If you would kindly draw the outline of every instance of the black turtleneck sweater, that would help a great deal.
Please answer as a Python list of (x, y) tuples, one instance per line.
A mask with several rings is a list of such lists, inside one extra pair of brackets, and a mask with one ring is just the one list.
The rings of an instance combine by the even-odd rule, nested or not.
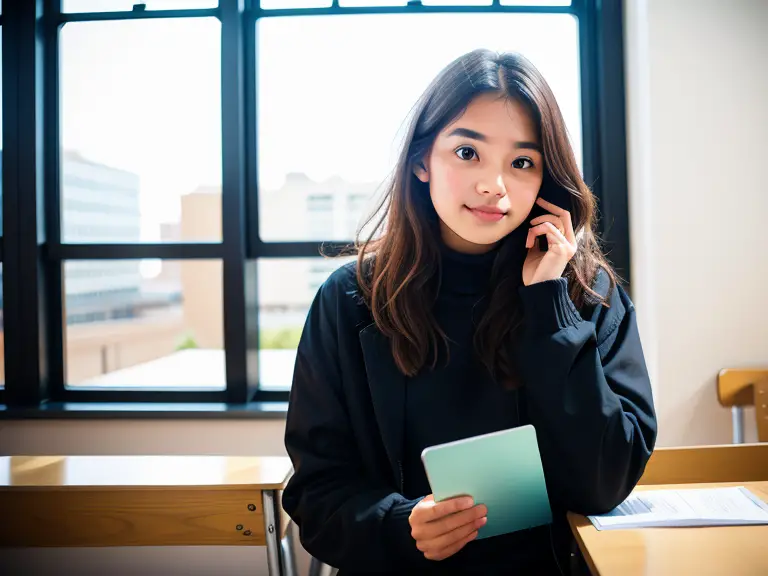
[(440, 286), (433, 311), (436, 321), (449, 339), (449, 363), (444, 346), (440, 346), (438, 360), (435, 369), (427, 366), (406, 384), (404, 475), (405, 496), (411, 498), (423, 497), (431, 492), (420, 457), (423, 449), (434, 445), (513, 427), (518, 424), (517, 393), (503, 388), (493, 380), (475, 352), (473, 341), (475, 329), (487, 306), (487, 292), (495, 251), (480, 255), (461, 254), (443, 247)]
[[(300, 528), (302, 545), (312, 556), (339, 569), (344, 576), (375, 573), (401, 574), (560, 574), (554, 566), (550, 528), (559, 558), (568, 559), (568, 539), (559, 540), (560, 533), (570, 538), (564, 510), (590, 515), (609, 511), (622, 502), (638, 481), (655, 443), (656, 424), (650, 383), (645, 365), (632, 302), (620, 287), (611, 288), (608, 275), (600, 272), (591, 287), (608, 302), (575, 306), (569, 296), (569, 281), (565, 278), (516, 287), (523, 324), (513, 351), (522, 386), (516, 394), (494, 383), (475, 355), (473, 343), (474, 323), (482, 317), (494, 255), (466, 256), (443, 249), (440, 286), (433, 312), (451, 340), (449, 368), (443, 351), (435, 370), (424, 368), (412, 379), (397, 368), (388, 339), (379, 329), (360, 294), (355, 265), (343, 266), (329, 278), (313, 301), (298, 349), (284, 440), (295, 471), (283, 494), (283, 507)], [(530, 423), (536, 430), (554, 521), (552, 525), (471, 542), (457, 554), (441, 562), (427, 561), (412, 537), (409, 519), (414, 507), (430, 490), (420, 459), (421, 450), (428, 445)], [(498, 250), (513, 249), (505, 243)]]
[[(476, 354), (473, 339), (476, 327), (487, 306), (488, 287), (496, 251), (478, 255), (461, 254), (444, 247), (442, 253), (440, 286), (433, 311), (437, 322), (450, 340), (450, 363), (446, 362), (446, 349), (442, 346), (435, 369), (427, 367), (406, 383), (406, 397), (403, 474), (405, 498), (416, 499), (429, 495), (431, 491), (420, 457), (425, 447), (515, 427), (521, 424), (521, 408), (517, 390), (507, 390), (494, 381)], [(472, 542), (456, 555), (435, 565), (435, 570), (480, 571), (486, 574), (507, 574), (512, 567), (533, 566), (542, 573), (551, 568), (549, 530), (545, 528), (521, 532)]]

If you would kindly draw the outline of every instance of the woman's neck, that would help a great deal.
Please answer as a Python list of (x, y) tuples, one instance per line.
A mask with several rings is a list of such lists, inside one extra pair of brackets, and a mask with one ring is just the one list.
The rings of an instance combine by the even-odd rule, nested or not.
[(439, 225), (441, 238), (444, 245), (455, 252), (466, 254), (483, 254), (491, 251), (498, 246), (498, 242), (491, 244), (478, 244), (468, 241), (457, 234), (444, 223), (440, 220)]
[(444, 295), (451, 294), (480, 294), (486, 292), (488, 288), (494, 261), (497, 255), (497, 250), (489, 250), (483, 253), (475, 254), (458, 251), (442, 242), (440, 248), (441, 254), (440, 277), (440, 293)]

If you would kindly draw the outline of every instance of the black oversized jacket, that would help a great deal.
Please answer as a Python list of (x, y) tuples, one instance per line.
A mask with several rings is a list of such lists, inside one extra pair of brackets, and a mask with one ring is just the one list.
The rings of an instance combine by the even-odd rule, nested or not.
[[(388, 340), (380, 333), (359, 296), (354, 265), (348, 265), (335, 272), (321, 288), (310, 310), (298, 350), (284, 441), (296, 471), (283, 494), (283, 507), (300, 528), (301, 542), (315, 558), (348, 572), (386, 570), (398, 571), (425, 561), (410, 535), (408, 517), (417, 500), (408, 500), (401, 495), (405, 388), (407, 380), (396, 368)], [(592, 306), (577, 312), (567, 293), (567, 280), (560, 279), (519, 288), (526, 324), (519, 351), (525, 403), (529, 421), (535, 426), (552, 506), (587, 514), (606, 512), (620, 503), (635, 486), (653, 449), (656, 436), (656, 422), (649, 380), (639, 339), (634, 307), (621, 287), (610, 295), (610, 307)], [(606, 295), (609, 286), (603, 274), (594, 289)]]

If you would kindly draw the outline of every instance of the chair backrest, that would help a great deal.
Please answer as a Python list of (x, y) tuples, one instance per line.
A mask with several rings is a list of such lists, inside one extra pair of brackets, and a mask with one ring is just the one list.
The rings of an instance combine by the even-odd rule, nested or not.
[(768, 443), (680, 447), (667, 447), (657, 448), (653, 453), (639, 482), (644, 485), (702, 483), (768, 481)]
[[(734, 411), (734, 428), (740, 425), (739, 415), (744, 406), (754, 406), (757, 422), (758, 442), (768, 442), (768, 368), (764, 369), (724, 369), (718, 374), (717, 385), (718, 400), (723, 407), (731, 407)], [(734, 437), (739, 437), (738, 431), (734, 429)]]

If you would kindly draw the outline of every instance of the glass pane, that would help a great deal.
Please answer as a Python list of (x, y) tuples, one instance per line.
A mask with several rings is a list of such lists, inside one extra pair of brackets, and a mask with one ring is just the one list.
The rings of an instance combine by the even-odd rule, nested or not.
[[(3, 178), (2, 179), (3, 169), (3, 138), (2, 133), (3, 119), (2, 108), (3, 110), (2, 101), (3, 89), (2, 76), (3, 78), (2, 69), (2, 26), (0, 26), (0, 236), (2, 236), (4, 227), (3, 226), (3, 204), (2, 200), (3, 196), (2, 184)], [(3, 2), (0, 0), (0, 4)]]
[(501, 0), (501, 5), (520, 6), (570, 6), (572, 2), (569, 0)]
[(354, 257), (327, 259), (317, 258), (263, 259), (257, 263), (259, 315), (259, 376), (261, 389), (285, 390), (290, 389), (297, 348), (308, 310), (320, 286), (335, 269), (351, 261)]
[[(265, 18), (258, 21), (258, 107), (260, 235), (263, 241), (349, 240), (362, 217), (376, 205), (382, 185), (394, 165), (405, 121), (412, 107), (433, 77), (453, 59), (480, 46), (499, 51), (519, 51), (528, 57), (548, 80), (560, 104), (580, 165), (581, 161), (581, 119), (577, 20), (569, 14), (506, 14), (353, 15), (332, 17)], [(302, 61), (302, 74), (295, 74), (295, 61)], [(393, 37), (409, 38), (407, 43), (391, 43)], [(310, 86), (313, 98), (305, 97)]]
[(422, 5), (430, 5), (453, 6), (486, 6), (492, 4), (492, 0), (422, 0)]
[(3, 266), (1, 261), (0, 264), (0, 388), (4, 387), (5, 376), (4, 359), (5, 350), (4, 341), (4, 327), (3, 304)]
[(357, 7), (380, 6), (405, 6), (408, 2), (408, 0), (340, 0), (339, 4), (343, 7)]
[(146, 0), (142, 1), (124, 0), (62, 0), (62, 4), (61, 11), (67, 13), (100, 12), (129, 11), (133, 10), (134, 5), (144, 4), (146, 10), (171, 10), (216, 8), (218, 5), (218, 0)]
[(65, 294), (65, 318), (66, 380), (71, 388), (85, 387), (148, 389), (210, 389), (221, 390), (225, 388), (225, 375), (223, 346), (222, 265), (220, 261), (183, 260), (81, 260), (66, 262), (64, 266)]
[[(2, 187), (3, 175), (2, 131), (2, 96), (3, 92), (2, 87), (2, 27), (0, 27), (0, 236), (2, 236), (3, 230), (3, 212), (2, 207), (3, 203)], [(0, 388), (4, 387), (5, 376), (4, 367), (4, 356), (5, 352), (4, 341), (3, 301), (3, 265), (0, 261)], [(0, 0), (0, 6), (2, 1)]]
[(332, 3), (332, 0), (261, 0), (260, 5), (262, 9), (277, 9), (300, 8), (321, 8), (330, 7)]
[[(62, 241), (69, 243), (113, 243), (199, 241), (221, 241), (221, 171), (220, 24), (217, 18), (70, 23), (61, 30), (61, 159)], [(192, 215), (188, 214), (188, 204), (205, 203), (209, 209)], [(189, 199), (198, 196), (206, 197), (206, 201)]]

